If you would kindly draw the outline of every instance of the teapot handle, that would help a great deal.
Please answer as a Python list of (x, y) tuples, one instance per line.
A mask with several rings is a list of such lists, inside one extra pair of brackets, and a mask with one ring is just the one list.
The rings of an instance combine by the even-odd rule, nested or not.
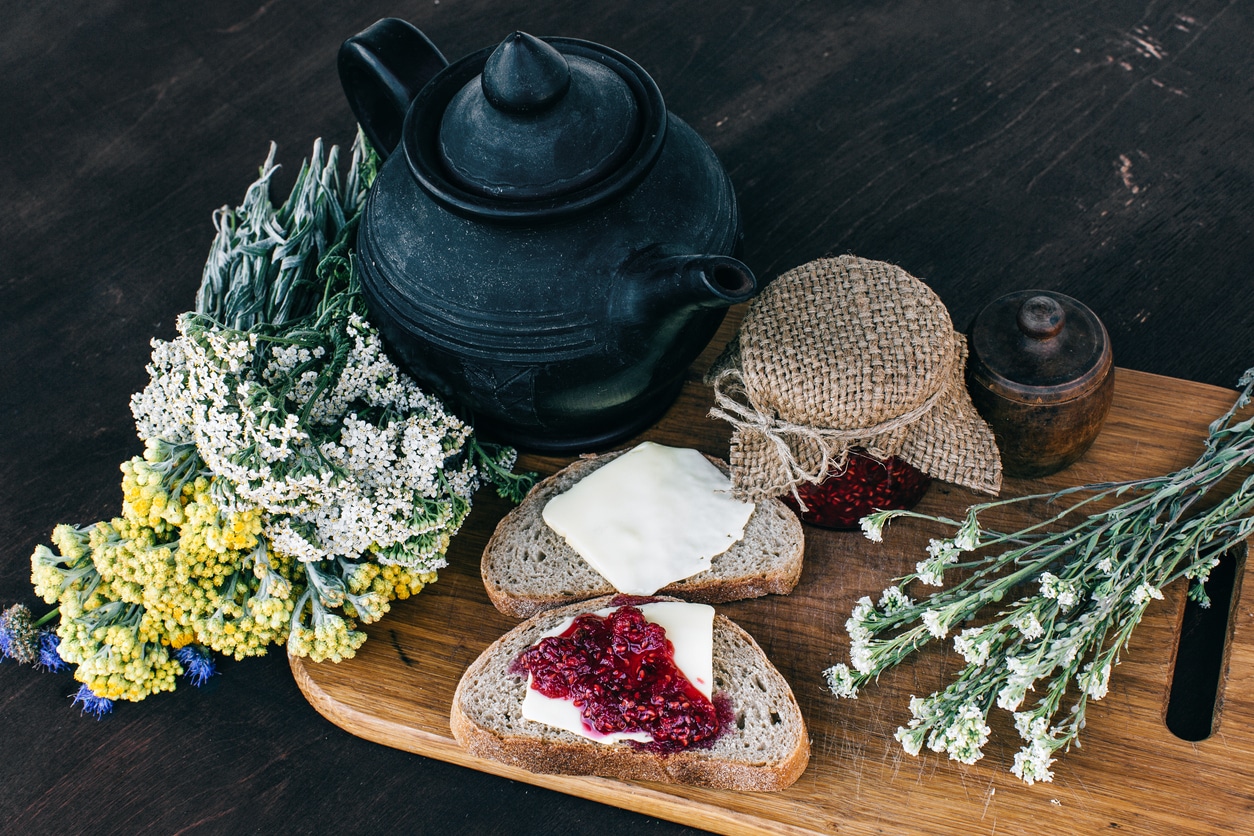
[(386, 158), (400, 143), (404, 118), (412, 100), (431, 78), (450, 63), (421, 31), (406, 21), (395, 18), (385, 18), (344, 41), (339, 50), (337, 64), (341, 82), (352, 109), (367, 138), (381, 158)]

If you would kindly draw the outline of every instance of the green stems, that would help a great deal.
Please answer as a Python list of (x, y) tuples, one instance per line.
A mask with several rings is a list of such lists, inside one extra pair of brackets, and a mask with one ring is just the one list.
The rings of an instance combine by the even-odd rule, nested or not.
[[(1206, 605), (1205, 581), (1223, 553), (1254, 532), (1254, 473), (1203, 511), (1194, 513), (1226, 479), (1254, 463), (1254, 419), (1235, 421), (1236, 411), (1249, 403), (1254, 374), (1254, 369), (1241, 378), (1242, 391), (1231, 408), (1212, 424), (1204, 450), (1194, 464), (1167, 475), (1132, 481), (1081, 486), (1051, 493), (971, 505), (963, 521), (906, 511), (877, 512), (861, 521), (867, 538), (879, 542), (886, 524), (894, 518), (917, 519), (956, 528), (953, 538), (930, 541), (928, 558), (886, 590), (877, 606), (868, 596), (859, 601), (846, 625), (851, 639), (850, 660), (825, 671), (833, 693), (852, 699), (863, 687), (934, 639), (944, 639), (958, 624), (971, 624), (954, 636), (954, 648), (967, 662), (948, 687), (925, 698), (911, 698), (911, 721), (896, 734), (906, 751), (916, 755), (924, 744), (967, 764), (979, 759), (988, 734), (986, 719), (993, 706), (1011, 712), (1024, 743), (1010, 771), (1028, 783), (1051, 780), (1054, 755), (1077, 740), (1089, 701), (1106, 695), (1110, 673), (1152, 600), (1163, 598), (1162, 587), (1181, 577), (1191, 580), (1190, 596)], [(983, 528), (979, 519), (986, 511), (1019, 503), (1055, 503), (1074, 500), (1056, 514), (1012, 533)], [(914, 603), (904, 591), (913, 582), (940, 587), (947, 571), (963, 574), (959, 581)], [(984, 610), (1014, 592), (1021, 596), (989, 617)], [(1091, 511), (1095, 503), (1116, 498), (1123, 500), (1107, 510)], [(1020, 709), (1030, 693), (1037, 699), (1028, 709)]]

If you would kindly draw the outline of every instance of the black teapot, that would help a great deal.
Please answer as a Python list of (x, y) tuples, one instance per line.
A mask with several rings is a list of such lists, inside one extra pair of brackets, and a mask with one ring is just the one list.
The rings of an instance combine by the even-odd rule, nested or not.
[(604, 447), (635, 434), (657, 420), (678, 394), (686, 368), (713, 336), (729, 305), (750, 299), (759, 289), (751, 270), (732, 256), (740, 241), (740, 217), (730, 180), (710, 148), (688, 125), (667, 112), (657, 85), (636, 63), (611, 49), (578, 39), (533, 37), (520, 32), (450, 65), (425, 35), (403, 20), (385, 19), (343, 43), (337, 60), (343, 87), (368, 139), (386, 159), (368, 197), (357, 242), (363, 288), (372, 318), (392, 354), (412, 375), (454, 403), (490, 438), (537, 451), (559, 453)]

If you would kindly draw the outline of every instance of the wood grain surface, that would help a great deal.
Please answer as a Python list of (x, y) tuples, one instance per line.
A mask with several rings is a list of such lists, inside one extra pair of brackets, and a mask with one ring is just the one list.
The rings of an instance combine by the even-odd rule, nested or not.
[[(1227, 388), (1254, 359), (1250, 282), (1254, 265), (1254, 12), (1234, 0), (1113, 0), (1079, 3), (900, 0), (650, 0), (595, 4), (565, 0), (224, 0), (202, 4), (149, 0), (60, 0), (54, 3), (6, 3), (0, 41), (0, 475), (0, 602), (41, 607), (30, 586), (28, 557), (59, 522), (90, 523), (119, 513), (119, 463), (141, 452), (127, 400), (145, 384), (150, 338), (173, 336), (175, 317), (192, 306), (218, 206), (238, 203), (274, 139), (285, 190), (315, 137), (347, 144), (355, 128), (336, 76), (334, 55), (342, 39), (389, 14), (410, 19), (453, 58), (498, 41), (513, 30), (592, 39), (630, 55), (657, 79), (670, 109), (708, 140), (731, 174), (745, 219), (745, 263), (765, 278), (820, 255), (849, 253), (898, 263), (936, 288), (959, 329), (998, 294), (1037, 287), (1062, 291), (1088, 304), (1110, 329), (1116, 365)], [(0, 663), (0, 834), (218, 833), (693, 834), (696, 828), (542, 789), (370, 742), (328, 723), (303, 697), (281, 652), (225, 664), (211, 683), (124, 706), (99, 723), (70, 708), (71, 678)], [(792, 672), (809, 706), (820, 704), (806, 684), (840, 647)], [(1220, 780), (1206, 772), (1186, 772), (1176, 795)], [(1118, 758), (1093, 732), (1079, 756)], [(884, 813), (905, 808), (916, 790), (899, 784)], [(1029, 832), (1073, 832), (1044, 817)], [(881, 782), (878, 768), (861, 773), (864, 787)], [(1142, 818), (1139, 832), (1161, 832), (1160, 821)], [(852, 718), (866, 702), (830, 708)], [(882, 733), (902, 717), (870, 718)], [(966, 779), (973, 799), (989, 786)], [(420, 597), (399, 619), (430, 605)], [(1249, 680), (1228, 687), (1250, 697)], [(660, 433), (681, 442), (683, 427)]]
[[(370, 638), (355, 658), (335, 665), (291, 659), (297, 684), (316, 709), (339, 726), (371, 741), (718, 832), (955, 834), (1093, 832), (1108, 828), (1125, 832), (1240, 833), (1254, 799), (1254, 636), (1254, 582), (1238, 605), (1229, 663), (1220, 687), (1224, 705), (1209, 739), (1191, 744), (1174, 736), (1164, 722), (1187, 588), (1176, 582), (1144, 617), (1103, 701), (1094, 704), (1078, 747), (1058, 759), (1055, 781), (1028, 787), (1007, 772), (1021, 743), (1006, 712), (994, 711), (994, 735), (981, 762), (967, 767), (926, 751), (916, 759), (904, 754), (892, 733), (909, 719), (908, 699), (941, 688), (957, 657), (944, 647), (930, 649), (865, 690), (856, 701), (837, 701), (823, 686), (821, 671), (835, 661), (847, 661), (848, 638), (843, 625), (858, 598), (878, 593), (926, 555), (927, 538), (943, 534), (916, 521), (896, 521), (878, 547), (855, 532), (831, 532), (807, 526), (806, 560), (801, 581), (793, 593), (718, 606), (754, 636), (793, 687), (812, 735), (812, 759), (800, 781), (782, 793), (760, 794), (536, 774), (466, 755), (453, 739), (447, 724), (453, 692), (462, 673), (484, 648), (518, 622), (492, 608), (479, 578), (479, 557), (505, 505), (481, 500), (454, 544), (440, 582), (369, 630)], [(1168, 472), (1193, 461), (1200, 452), (1208, 423), (1231, 403), (1232, 391), (1122, 369), (1117, 372), (1115, 401), (1102, 434), (1079, 463), (1046, 479), (1009, 481), (1003, 495), (1020, 495), (1093, 482), (1125, 480)], [(708, 389), (693, 379), (663, 421), (639, 438), (689, 445), (716, 454), (727, 450), (726, 428), (705, 416), (712, 402)], [(919, 509), (959, 519), (979, 495), (936, 482)], [(549, 471), (562, 461), (526, 457), (522, 465)], [(1038, 519), (1045, 508), (1037, 505), (1025, 519)]]

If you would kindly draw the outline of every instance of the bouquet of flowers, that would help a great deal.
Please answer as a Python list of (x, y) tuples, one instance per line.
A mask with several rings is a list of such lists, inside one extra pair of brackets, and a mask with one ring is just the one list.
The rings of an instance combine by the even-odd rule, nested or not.
[[(1084, 724), (1087, 704), (1106, 695), (1112, 671), (1151, 601), (1163, 598), (1162, 588), (1181, 577), (1190, 580), (1189, 597), (1203, 606), (1210, 606), (1204, 584), (1224, 553), (1254, 533), (1254, 473), (1245, 472), (1254, 462), (1254, 418), (1239, 420), (1237, 412), (1251, 402), (1254, 368), (1239, 381), (1242, 389), (1234, 405), (1210, 426), (1204, 451), (1194, 464), (1168, 475), (1130, 482), (1082, 486), (1047, 495), (1016, 498), (971, 506), (961, 522), (904, 511), (878, 511), (861, 520), (866, 537), (879, 543), (886, 523), (897, 517), (915, 517), (955, 528), (953, 538), (931, 541), (928, 558), (884, 591), (878, 603), (864, 596), (845, 625), (851, 639), (850, 663), (839, 663), (824, 672), (835, 695), (855, 699), (859, 690), (930, 642), (953, 635), (953, 647), (966, 664), (947, 687), (929, 696), (910, 699), (911, 720), (895, 734), (906, 752), (916, 756), (924, 745), (966, 764), (978, 761), (991, 730), (986, 721), (993, 706), (1011, 713), (1023, 744), (1010, 771), (1028, 784), (1052, 780), (1054, 755), (1075, 743)], [(1074, 496), (1083, 497), (1048, 519), (1011, 534), (981, 527), (980, 514), (996, 506), (1044, 500), (1055, 502)], [(960, 580), (915, 602), (905, 590), (910, 583), (940, 587), (953, 572)], [(1109, 509), (1083, 514), (1103, 500), (1127, 497)], [(1233, 491), (1225, 491), (1232, 476), (1242, 480)], [(991, 617), (985, 611), (1007, 599)]]
[(149, 385), (130, 402), (145, 453), (123, 464), (121, 516), (83, 527), (57, 525), (51, 537), (56, 550), (40, 545), (31, 557), (34, 591), (55, 609), (38, 621), (20, 604), (0, 615), (0, 653), (58, 671), (73, 665), (84, 709), (100, 716), (118, 699), (135, 700), (173, 688), (180, 674), (199, 684), (213, 673), (213, 653), (240, 658), (263, 654), (272, 643), (317, 661), (350, 658), (367, 636), (356, 627), (380, 619), (394, 599), (409, 597), (433, 581), (483, 479), (517, 502), (527, 490), (531, 476), (513, 474), (514, 450), (488, 445), (390, 361), (366, 316), (352, 250), (359, 214), (378, 161), (359, 133), (344, 181), (338, 175), (338, 148), (316, 143), (285, 203), (275, 208), (269, 196), (274, 146), (240, 207), (215, 212), (216, 232), (194, 311), (181, 317), (174, 341), (154, 340)]

